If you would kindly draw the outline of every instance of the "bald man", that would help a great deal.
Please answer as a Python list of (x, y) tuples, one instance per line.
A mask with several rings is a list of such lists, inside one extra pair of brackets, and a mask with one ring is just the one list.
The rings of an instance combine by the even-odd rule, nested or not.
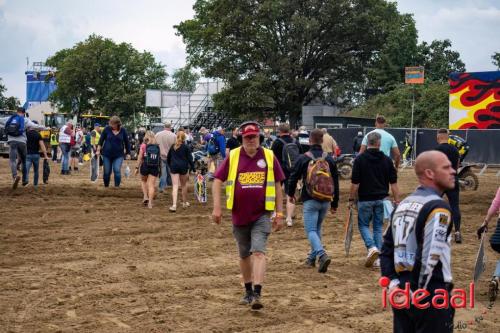
[[(421, 288), (429, 291), (429, 296), (419, 301), (419, 305), (429, 302), (430, 306), (425, 309), (418, 309), (411, 304), (409, 309), (393, 309), (394, 318), (393, 323), (393, 331), (397, 333), (410, 332), (453, 332), (453, 324), (454, 310), (451, 306), (446, 309), (435, 309), (430, 302), (435, 293), (436, 289), (444, 289), (450, 292), (453, 287), (451, 269), (451, 250), (450, 246), (452, 225), (451, 220), (451, 210), (448, 204), (442, 198), (443, 191), (452, 189), (455, 185), (455, 171), (446, 155), (438, 151), (430, 151), (420, 154), (416, 160), (415, 170), (420, 186), (399, 204), (394, 213), (389, 226), (384, 236), (384, 241), (380, 255), (382, 275), (390, 279), (388, 294), (396, 288), (404, 289), (408, 283), (411, 291)], [(397, 296), (395, 301), (399, 303)]]

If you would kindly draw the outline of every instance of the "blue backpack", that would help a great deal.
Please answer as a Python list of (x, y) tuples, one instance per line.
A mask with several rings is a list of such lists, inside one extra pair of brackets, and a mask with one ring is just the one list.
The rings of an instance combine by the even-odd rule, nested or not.
[(15, 137), (22, 136), (25, 130), (25, 118), (19, 115), (14, 115), (10, 117), (6, 123), (5, 127), (5, 131), (7, 135)]
[(207, 145), (207, 151), (209, 154), (210, 155), (215, 155), (219, 153), (220, 151), (219, 143), (218, 142), (217, 138), (217, 134), (213, 133)]

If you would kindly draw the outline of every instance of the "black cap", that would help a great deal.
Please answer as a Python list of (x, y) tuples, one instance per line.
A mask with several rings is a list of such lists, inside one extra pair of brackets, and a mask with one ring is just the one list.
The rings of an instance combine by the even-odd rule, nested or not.
[(26, 112), (25, 108), (21, 107), (18, 107), (17, 110), (17, 112), (27, 113)]

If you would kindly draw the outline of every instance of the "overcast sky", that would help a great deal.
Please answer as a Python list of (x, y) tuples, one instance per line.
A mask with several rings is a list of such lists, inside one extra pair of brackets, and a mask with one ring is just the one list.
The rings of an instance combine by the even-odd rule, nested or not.
[[(159, 62), (165, 65), (170, 74), (185, 64), (185, 55), (184, 46), (180, 37), (175, 36), (174, 25), (193, 16), (192, 6), (195, 0), (88, 0), (84, 1), (58, 0), (41, 1), (33, 0), (0, 0), (0, 76), (8, 90), (6, 94), (18, 97), (23, 104), (25, 100), (25, 83), (26, 57), (30, 62), (43, 61), (60, 49), (72, 47), (76, 43), (85, 39), (93, 33), (110, 38), (117, 42), (129, 42), (137, 49), (151, 51)], [(431, 41), (435, 39), (450, 39), (454, 50), (459, 51), (468, 71), (496, 70), (491, 62), (491, 55), (495, 52), (500, 52), (500, 0), (398, 0), (398, 7), (401, 13), (414, 13), (420, 41)]]

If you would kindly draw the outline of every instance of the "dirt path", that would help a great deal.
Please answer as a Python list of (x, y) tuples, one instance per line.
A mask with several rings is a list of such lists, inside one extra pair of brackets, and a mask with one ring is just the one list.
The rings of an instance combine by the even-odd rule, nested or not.
[[(328, 216), (324, 231), (324, 242), (333, 260), (328, 273), (323, 275), (300, 267), (308, 249), (299, 206), (297, 223), (293, 227), (272, 235), (268, 247), (268, 272), (263, 293), (266, 308), (260, 313), (253, 313), (237, 304), (242, 292), (239, 280), (236, 247), (231, 234), (229, 214), (225, 213), (221, 227), (210, 222), (211, 208), (192, 202), (192, 207), (173, 214), (167, 211), (171, 201), (169, 192), (160, 195), (152, 211), (141, 206), (142, 196), (137, 178), (126, 179), (121, 189), (104, 189), (102, 185), (88, 182), (88, 169), (85, 165), (80, 174), (63, 177), (57, 174), (54, 165), (49, 185), (41, 185), (36, 191), (31, 185), (12, 191), (7, 159), (0, 160), (0, 332), (309, 332), (391, 332), (392, 312), (381, 309), (381, 291), (377, 284), (379, 272), (362, 267), (365, 251), (356, 227), (350, 258), (345, 258), (343, 247), (343, 225), (345, 220), (348, 182), (341, 182), (341, 209), (336, 217)], [(475, 238), (475, 230), (482, 220), (499, 182), (493, 172), (481, 176), (479, 191), (461, 194), (464, 244), (452, 246), (453, 272), (456, 287), (464, 288), (469, 285), (478, 244)], [(486, 309), (487, 281), (499, 256), (487, 247), (488, 267), (476, 289), (476, 308), (458, 310), (455, 318), (456, 332), (498, 332), (500, 328), (500, 310), (498, 303), (490, 310)], [(405, 170), (400, 175), (402, 191), (409, 194), (417, 184), (411, 170)]]

